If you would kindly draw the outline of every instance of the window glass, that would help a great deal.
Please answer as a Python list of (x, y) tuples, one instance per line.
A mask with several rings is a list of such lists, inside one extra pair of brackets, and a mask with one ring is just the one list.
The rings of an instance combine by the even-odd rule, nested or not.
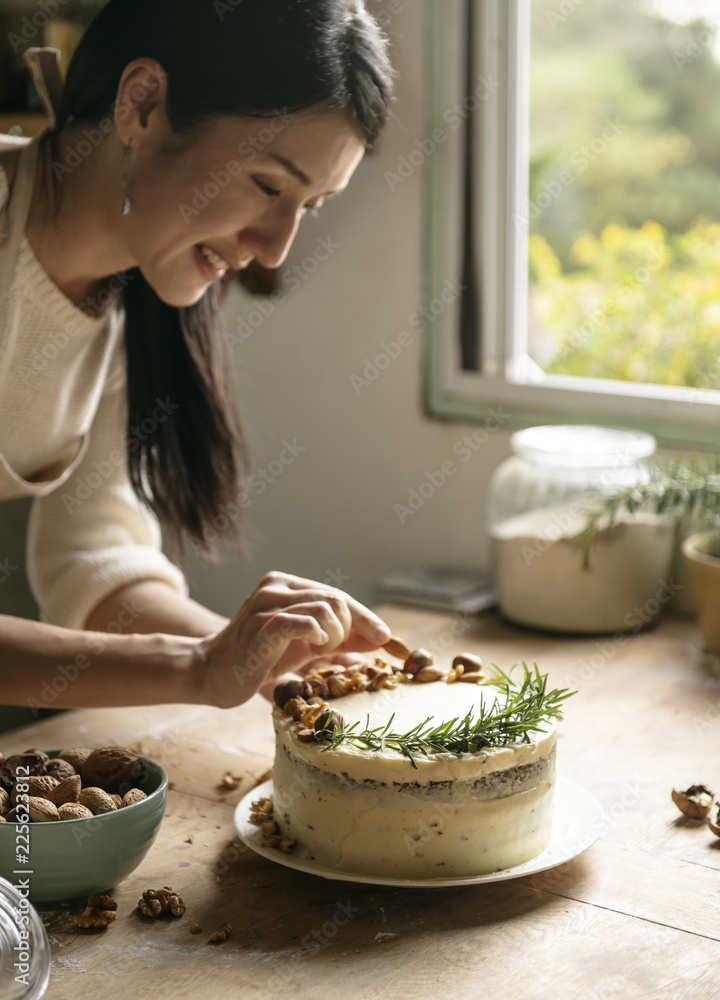
[(527, 217), (529, 276), (528, 354), (545, 373), (720, 390), (720, 2), (716, 0), (531, 0), (529, 197)]

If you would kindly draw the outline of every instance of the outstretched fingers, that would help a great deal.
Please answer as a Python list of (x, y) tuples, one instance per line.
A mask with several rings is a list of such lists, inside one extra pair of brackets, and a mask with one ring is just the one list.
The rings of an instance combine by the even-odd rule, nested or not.
[[(331, 587), (326, 587), (313, 581), (277, 572), (266, 575), (257, 594), (261, 607), (280, 606), (285, 603), (292, 607), (300, 605), (315, 605), (319, 602), (328, 605), (335, 618), (341, 623), (343, 632), (341, 637), (332, 629), (328, 649), (335, 648), (349, 639), (353, 631), (363, 638), (368, 645), (364, 649), (378, 649), (390, 636), (390, 630), (378, 616), (348, 594)], [(319, 618), (325, 626), (324, 614)]]

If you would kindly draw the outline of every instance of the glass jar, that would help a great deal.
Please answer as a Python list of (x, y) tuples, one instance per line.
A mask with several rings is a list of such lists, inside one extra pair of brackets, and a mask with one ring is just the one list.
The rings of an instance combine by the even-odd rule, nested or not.
[(49, 980), (51, 961), (47, 934), (39, 914), (27, 899), (22, 884), (22, 874), (17, 876), (18, 884), (14, 885), (0, 877), (0, 1000), (37, 1000), (45, 993)]
[(489, 532), (492, 539), (500, 609), (507, 618), (522, 625), (567, 633), (584, 634), (639, 631), (653, 622), (672, 595), (672, 583), (668, 577), (674, 540), (672, 520), (647, 512), (620, 515), (613, 527), (601, 527), (590, 553), (590, 565), (586, 568), (578, 537), (586, 522), (587, 512), (597, 506), (598, 498), (647, 481), (650, 473), (646, 460), (655, 452), (656, 442), (652, 435), (603, 427), (554, 425), (529, 428), (513, 434), (510, 442), (514, 455), (497, 469), (491, 481), (488, 510)]

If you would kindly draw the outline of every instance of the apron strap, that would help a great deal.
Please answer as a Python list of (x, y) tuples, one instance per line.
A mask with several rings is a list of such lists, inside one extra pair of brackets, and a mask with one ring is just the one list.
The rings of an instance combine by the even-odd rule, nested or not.
[(55, 129), (60, 121), (65, 121), (65, 110), (64, 87), (60, 67), (60, 51), (52, 48), (30, 47), (24, 54), (24, 59), (32, 74), (37, 89), (50, 120), (49, 125), (51, 131)]

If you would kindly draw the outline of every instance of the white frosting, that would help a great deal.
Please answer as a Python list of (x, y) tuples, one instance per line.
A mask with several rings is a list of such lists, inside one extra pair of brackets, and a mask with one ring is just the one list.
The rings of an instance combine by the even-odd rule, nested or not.
[[(346, 743), (326, 751), (321, 743), (301, 743), (296, 736), (297, 723), (276, 707), (274, 714), (277, 742), (274, 778), (275, 817), (283, 835), (294, 836), (302, 854), (341, 870), (410, 878), (433, 878), (480, 874), (517, 865), (547, 848), (552, 832), (552, 800), (556, 730), (554, 723), (548, 724), (535, 740), (458, 756), (450, 753), (416, 755), (416, 768), (397, 750), (370, 751)], [(463, 717), (483, 699), (493, 700), (499, 694), (494, 686), (437, 683), (401, 685), (392, 690), (356, 693), (330, 702), (350, 726), (357, 721), (362, 730), (369, 714), (369, 728), (385, 725), (394, 713), (392, 731), (405, 732), (432, 715), (435, 724)]]
[[(467, 780), (536, 761), (549, 753), (555, 741), (555, 724), (548, 724), (534, 742), (486, 749), (459, 757), (449, 752), (415, 756), (417, 769), (413, 769), (407, 758), (397, 750), (388, 747), (383, 751), (371, 751), (357, 747), (348, 740), (332, 751), (323, 750), (323, 744), (299, 742), (294, 736), (297, 723), (276, 708), (276, 728), (289, 736), (293, 755), (322, 770), (343, 774), (360, 782), (369, 776), (381, 781), (418, 781)], [(426, 719), (432, 719), (432, 726), (457, 718), (460, 722), (472, 708), (474, 719), (481, 701), (492, 702), (498, 695), (497, 687), (457, 682), (451, 685), (436, 682), (428, 684), (403, 684), (394, 689), (382, 689), (377, 692), (360, 692), (331, 700), (331, 708), (341, 714), (347, 727), (357, 722), (359, 731), (365, 728), (367, 717), (371, 729), (386, 725), (394, 714), (392, 732), (404, 733)]]

